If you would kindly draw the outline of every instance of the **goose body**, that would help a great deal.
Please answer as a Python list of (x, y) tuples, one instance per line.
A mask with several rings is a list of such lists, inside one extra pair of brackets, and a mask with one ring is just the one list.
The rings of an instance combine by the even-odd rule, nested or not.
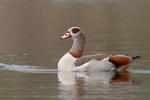
[(85, 37), (82, 30), (78, 27), (72, 27), (71, 26), (65, 34), (65, 35), (61, 37), (61, 39), (65, 39), (72, 38), (73, 40), (73, 44), (71, 49), (59, 60), (58, 65), (58, 70), (61, 71), (109, 71), (113, 70), (122, 71), (127, 69), (129, 64), (135, 59), (140, 57), (138, 56), (134, 57), (126, 56), (128, 55), (112, 54), (98, 54), (82, 56), (82, 54), (84, 50), (85, 41)]

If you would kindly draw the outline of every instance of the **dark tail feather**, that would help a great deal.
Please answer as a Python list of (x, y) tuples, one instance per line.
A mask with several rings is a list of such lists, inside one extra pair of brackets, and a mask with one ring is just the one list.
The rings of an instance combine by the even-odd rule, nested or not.
[(140, 56), (136, 56), (131, 58), (134, 60), (140, 58)]

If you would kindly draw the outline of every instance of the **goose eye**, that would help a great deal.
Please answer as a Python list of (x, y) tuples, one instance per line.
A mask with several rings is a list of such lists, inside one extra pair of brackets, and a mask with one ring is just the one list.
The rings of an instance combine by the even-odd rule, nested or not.
[(68, 36), (68, 33), (66, 33), (65, 36)]

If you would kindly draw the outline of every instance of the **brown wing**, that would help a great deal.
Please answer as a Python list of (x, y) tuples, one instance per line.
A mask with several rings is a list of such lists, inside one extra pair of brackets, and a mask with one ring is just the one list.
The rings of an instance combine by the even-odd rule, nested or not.
[(110, 61), (115, 64), (121, 65), (125, 65), (131, 63), (133, 60), (131, 57), (122, 55), (114, 55), (110, 56), (109, 62)]
[(110, 56), (109, 61), (115, 64), (119, 67), (121, 65), (126, 65), (132, 62), (133, 60), (131, 57), (123, 55), (119, 55), (105, 54), (94, 54), (96, 55), (91, 55), (83, 56), (77, 59), (74, 64), (76, 65), (74, 66), (80, 66), (89, 61), (93, 59), (97, 60), (101, 60), (109, 56), (109, 58)]
[(94, 54), (96, 55), (91, 55), (83, 56), (77, 59), (74, 64), (76, 66), (80, 66), (89, 61), (93, 59), (97, 60), (101, 60), (111, 55), (109, 54)]
[(133, 60), (131, 57), (123, 55), (112, 55), (111, 57), (110, 55), (109, 61), (115, 64), (117, 68), (118, 73), (119, 72), (124, 71), (129, 67), (129, 65)]

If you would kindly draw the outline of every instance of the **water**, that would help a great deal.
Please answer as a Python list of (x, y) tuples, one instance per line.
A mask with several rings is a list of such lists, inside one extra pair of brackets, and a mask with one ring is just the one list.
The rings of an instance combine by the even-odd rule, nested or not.
[[(148, 100), (150, 92), (149, 88), (150, 78), (150, 45), (150, 27), (150, 15), (149, 11), (150, 7), (150, 1), (146, 0), (81, 0), (73, 1), (75, 0), (1, 0), (0, 3), (0, 87), (0, 100), (40, 100), (101, 100), (139, 100)], [(140, 55), (141, 58), (133, 62), (127, 73), (121, 73), (117, 78), (113, 78), (117, 76), (112, 72), (90, 73), (57, 73), (57, 63), (61, 56), (63, 56), (71, 46), (72, 42), (71, 40), (67, 40), (63, 41), (59, 40), (60, 36), (63, 35), (70, 26), (81, 26), (85, 32), (87, 42), (84, 54), (103, 53), (107, 53), (128, 54), (132, 56)], [(114, 79), (111, 84), (107, 84), (112, 78)]]

